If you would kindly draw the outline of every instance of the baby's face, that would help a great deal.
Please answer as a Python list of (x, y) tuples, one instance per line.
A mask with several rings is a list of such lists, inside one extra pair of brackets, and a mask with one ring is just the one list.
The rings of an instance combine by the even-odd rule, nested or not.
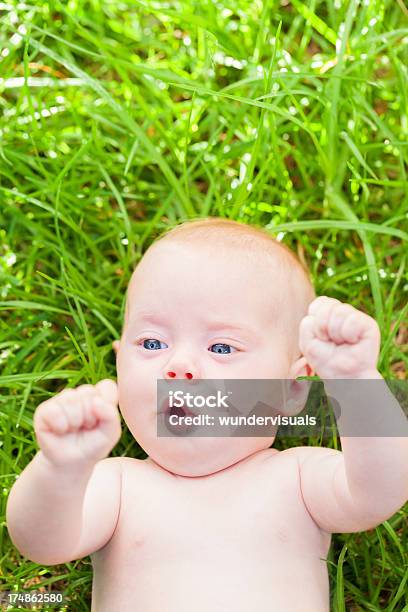
[(120, 409), (129, 429), (142, 447), (153, 460), (167, 470), (184, 476), (201, 476), (221, 470), (272, 444), (274, 438), (246, 437), (157, 437), (157, 414), (156, 391), (157, 379), (170, 379), (168, 372), (175, 372), (175, 380), (202, 379), (216, 379), (289, 378), (288, 338), (276, 323), (280, 312), (276, 312), (281, 284), (278, 271), (272, 288), (265, 282), (266, 267), (248, 260), (234, 250), (220, 252), (206, 245), (192, 247), (164, 241), (150, 249), (139, 264), (131, 281), (128, 297), (128, 313), (117, 354), (117, 367)]

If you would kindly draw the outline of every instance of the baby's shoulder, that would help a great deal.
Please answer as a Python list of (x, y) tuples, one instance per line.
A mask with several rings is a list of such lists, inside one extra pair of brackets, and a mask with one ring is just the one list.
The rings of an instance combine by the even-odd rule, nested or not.
[(144, 464), (146, 460), (129, 457), (125, 456), (121, 456), (119, 457), (115, 457), (114, 459), (119, 461), (122, 465), (140, 465)]
[(96, 473), (102, 482), (105, 478), (110, 480), (117, 479), (123, 486), (123, 482), (129, 474), (135, 475), (142, 473), (145, 461), (129, 457), (119, 456), (117, 457), (108, 457), (98, 462), (96, 466)]
[(340, 451), (326, 447), (302, 446), (296, 446), (284, 450), (279, 453), (279, 457), (280, 461), (292, 460), (296, 460), (299, 465), (303, 463), (307, 460), (312, 458), (319, 459), (323, 459), (328, 456), (340, 453)]
[(113, 458), (118, 462), (122, 472), (122, 477), (124, 473), (130, 470), (134, 472), (137, 471), (143, 471), (146, 466), (146, 460), (131, 457), (121, 456), (122, 457), (117, 457)]
[[(145, 459), (139, 459), (131, 457), (122, 456), (116, 458), (121, 469), (122, 483), (127, 482), (138, 482), (148, 480), (150, 480), (151, 473), (155, 471), (153, 468), (153, 462), (149, 457)], [(163, 471), (161, 468), (159, 471)]]
[(296, 463), (300, 465), (309, 458), (322, 459), (330, 455), (338, 454), (342, 451), (335, 450), (327, 447), (299, 446), (295, 446), (281, 451), (271, 448), (262, 451), (259, 455), (264, 461), (266, 465), (276, 465), (291, 464)]

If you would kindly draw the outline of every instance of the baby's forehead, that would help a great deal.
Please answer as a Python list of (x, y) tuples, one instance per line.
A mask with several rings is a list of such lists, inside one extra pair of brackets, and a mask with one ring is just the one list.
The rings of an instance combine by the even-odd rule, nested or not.
[(297, 283), (291, 283), (288, 278), (290, 271), (288, 263), (280, 253), (266, 255), (265, 252), (250, 253), (246, 250), (230, 244), (222, 245), (217, 248), (210, 244), (156, 243), (150, 247), (135, 269), (128, 287), (126, 306), (126, 315), (137, 310), (136, 304), (156, 309), (164, 304), (169, 295), (178, 292), (194, 295), (196, 290), (199, 297), (210, 293), (216, 298), (212, 307), (216, 308), (227, 301), (239, 304), (242, 315), (249, 310), (260, 312), (264, 310), (277, 317), (284, 307), (287, 312), (293, 306), (293, 296), (288, 295), (290, 286)]
[[(242, 275), (259, 272), (268, 275), (272, 270), (276, 273), (280, 271), (290, 274), (294, 265), (286, 251), (278, 246), (269, 244), (267, 248), (261, 244), (249, 249), (245, 245), (227, 241), (199, 241), (195, 243), (170, 240), (163, 240), (155, 243), (147, 250), (132, 275), (137, 277), (138, 271), (167, 270), (177, 273), (178, 268), (170, 266), (178, 265), (183, 271), (190, 270), (194, 273), (202, 275), (212, 275), (221, 267), (239, 270)], [(224, 280), (228, 281), (229, 277)]]
[(235, 289), (240, 292), (250, 282), (257, 287), (257, 294), (270, 295), (272, 290), (276, 292), (282, 283), (287, 283), (288, 277), (291, 273), (290, 265), (285, 259), (285, 254), (249, 251), (230, 244), (220, 245), (216, 248), (208, 243), (188, 244), (170, 242), (166, 243), (162, 241), (151, 246), (142, 258), (133, 273), (128, 286), (128, 295), (130, 300), (134, 292), (139, 293), (145, 288), (154, 285), (158, 288), (181, 284), (186, 291), (193, 289), (205, 282), (209, 288), (221, 289), (227, 287), (231, 290)]

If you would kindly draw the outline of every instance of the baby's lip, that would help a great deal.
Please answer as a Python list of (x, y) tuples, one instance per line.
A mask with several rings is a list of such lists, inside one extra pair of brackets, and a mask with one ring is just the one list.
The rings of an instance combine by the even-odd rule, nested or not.
[(170, 423), (170, 415), (177, 415), (182, 417), (187, 416), (196, 416), (188, 407), (183, 404), (181, 407), (174, 407), (170, 408), (169, 403), (169, 398), (165, 398), (161, 405), (160, 413), (164, 415), (165, 424), (168, 430), (175, 435), (179, 436), (180, 435), (190, 434), (191, 432), (195, 430), (195, 426), (190, 424), (188, 425), (184, 422), (180, 421), (179, 423), (173, 424)]
[(168, 416), (171, 414), (177, 414), (180, 416), (195, 416), (197, 415), (193, 412), (183, 403), (182, 406), (174, 407), (170, 408), (169, 402), (169, 398), (166, 397), (161, 404), (161, 408), (159, 412)]

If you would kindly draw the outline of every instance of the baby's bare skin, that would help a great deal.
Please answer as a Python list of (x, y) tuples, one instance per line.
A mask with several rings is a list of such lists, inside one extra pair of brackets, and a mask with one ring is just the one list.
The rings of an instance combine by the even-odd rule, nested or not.
[[(163, 243), (143, 256), (129, 293), (127, 317), (120, 342), (116, 342), (118, 382), (105, 380), (61, 393), (39, 405), (33, 419), (40, 450), (12, 487), (7, 506), (7, 527), (19, 552), (38, 563), (53, 565), (92, 555), (94, 570), (92, 612), (184, 612), (243, 612), (269, 609), (284, 612), (328, 612), (329, 592), (326, 562), (331, 533), (360, 531), (376, 526), (396, 512), (408, 499), (408, 438), (341, 438), (342, 452), (325, 448), (299, 447), (279, 452), (271, 447), (274, 437), (218, 437), (209, 438), (157, 437), (157, 379), (250, 379), (293, 379), (316, 372), (325, 382), (325, 390), (340, 401), (335, 378), (383, 379), (376, 368), (380, 342), (378, 326), (372, 318), (349, 305), (324, 296), (311, 300), (299, 323), (297, 351), (290, 349), (291, 330), (279, 325), (279, 302), (286, 285), (281, 263), (250, 256), (211, 245), (186, 245)], [(130, 432), (149, 456), (145, 461), (124, 457), (106, 458), (121, 436), (118, 406)], [(384, 382), (376, 397), (386, 419), (401, 410)], [(349, 393), (346, 408), (363, 407), (370, 414), (366, 399)], [(230, 354), (211, 351), (214, 345), (235, 348)], [(292, 287), (297, 288), (300, 277), (292, 277)], [(282, 306), (288, 310), (292, 305), (288, 297)], [(144, 344), (150, 338), (155, 350)], [(274, 282), (265, 284), (268, 273)]]
[(122, 459), (122, 499), (120, 515), (114, 535), (105, 547), (92, 555), (94, 574), (91, 612), (109, 612), (116, 609), (126, 612), (138, 610), (145, 612), (202, 612), (231, 610), (235, 612), (262, 611), (267, 603), (270, 610), (297, 612), (327, 612), (329, 608), (329, 586), (325, 560), (330, 545), (330, 535), (319, 529), (308, 513), (301, 497), (296, 449), (279, 452), (271, 448), (256, 453), (228, 468), (210, 476), (191, 478), (178, 476), (164, 470), (149, 458), (144, 461), (127, 458)]

